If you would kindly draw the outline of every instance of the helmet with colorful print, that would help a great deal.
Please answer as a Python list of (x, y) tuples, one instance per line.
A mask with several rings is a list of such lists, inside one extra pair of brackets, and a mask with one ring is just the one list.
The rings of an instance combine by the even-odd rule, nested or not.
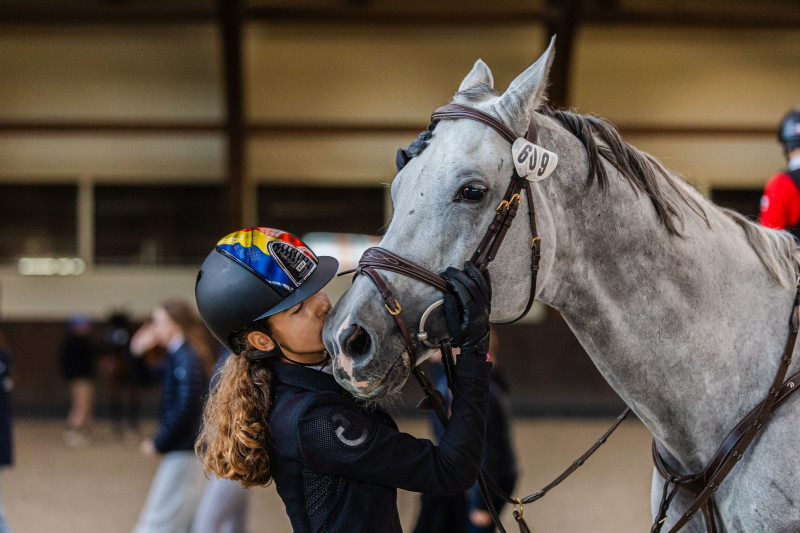
[(800, 106), (790, 111), (782, 118), (778, 132), (778, 138), (787, 153), (797, 148), (800, 148)]
[(252, 326), (255, 322), (287, 309), (309, 298), (325, 286), (336, 273), (339, 263), (332, 257), (317, 257), (300, 239), (289, 233), (267, 227), (254, 227), (233, 233), (221, 239), (203, 263), (197, 276), (195, 293), (198, 310), (206, 325), (218, 340), (230, 349), (231, 335)]

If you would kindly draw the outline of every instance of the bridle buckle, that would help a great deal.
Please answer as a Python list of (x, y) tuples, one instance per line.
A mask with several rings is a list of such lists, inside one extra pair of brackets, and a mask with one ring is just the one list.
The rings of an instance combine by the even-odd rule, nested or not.
[[(399, 314), (402, 310), (402, 309), (399, 303), (395, 298), (394, 302), (392, 307), (390, 307), (389, 303), (385, 303), (384, 305), (387, 310), (390, 314), (390, 315), (395, 316)], [(391, 308), (394, 307), (394, 309)]]

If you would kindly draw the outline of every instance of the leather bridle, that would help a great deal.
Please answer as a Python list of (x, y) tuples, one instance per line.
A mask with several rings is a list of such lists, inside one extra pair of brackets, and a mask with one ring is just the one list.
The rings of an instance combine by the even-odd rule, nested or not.
[[(433, 410), (443, 425), (447, 426), (448, 418), (443, 409), (444, 399), (417, 365), (417, 341), (433, 349), (437, 346), (428, 340), (428, 334), (424, 329), (426, 320), (432, 310), (442, 304), (440, 300), (431, 305), (422, 315), (418, 332), (414, 335), (402, 316), (402, 305), (377, 270), (390, 271), (415, 279), (444, 293), (452, 291), (443, 277), (381, 247), (372, 247), (365, 251), (356, 269), (344, 273), (364, 274), (373, 282), (382, 297), (386, 309), (396, 322), (403, 336), (412, 372), (426, 395), (418, 407)], [(533, 199), (530, 183), (515, 167), (502, 200), (497, 206), (494, 218), (470, 260), (482, 272), (495, 257), (518, 211), (522, 192), (526, 195), (532, 240), (530, 244), (531, 257), (530, 262), (531, 277), (529, 297), (524, 310), (512, 323), (527, 315), (535, 299), (539, 266), (541, 240), (538, 236)], [(612, 426), (590, 449), (557, 478), (542, 489), (524, 498), (513, 498), (507, 494), (482, 470), (478, 480), (489, 512), (500, 532), (506, 533), (492, 502), (491, 493), (514, 506), (513, 513), (521, 532), (530, 531), (523, 517), (522, 505), (539, 499), (569, 476), (596, 451), (627, 416), (630, 410), (626, 408)], [(475, 108), (458, 104), (449, 104), (435, 110), (430, 120), (434, 125), (442, 120), (470, 119), (488, 126), (513, 145), (518, 137), (511, 129), (497, 119)], [(453, 359), (449, 339), (441, 339), (438, 345), (442, 352), (449, 384), (452, 390)], [(538, 129), (532, 114), (525, 140), (536, 145)]]
[[(659, 533), (666, 519), (669, 506), (679, 489), (687, 491), (695, 499), (669, 533), (677, 533), (700, 511), (704, 515), (707, 533), (718, 533), (716, 508), (713, 495), (756, 437), (768, 417), (800, 387), (800, 371), (784, 381), (790, 364), (800, 328), (800, 279), (798, 285), (791, 316), (791, 328), (780, 364), (767, 397), (748, 414), (730, 433), (708, 465), (699, 472), (687, 475), (678, 473), (668, 466), (653, 440), (653, 457), (656, 468), (665, 479), (661, 503), (650, 533)], [(451, 292), (443, 277), (380, 247), (374, 247), (365, 251), (354, 273), (366, 275), (378, 288), (387, 310), (396, 322), (404, 338), (411, 368), (426, 395), (419, 407), (434, 410), (443, 425), (447, 424), (443, 398), (417, 366), (417, 341), (433, 349), (437, 346), (429, 341), (424, 327), (427, 317), (442, 301), (435, 302), (422, 315), (418, 332), (414, 335), (402, 316), (401, 304), (377, 270), (387, 270), (415, 279), (445, 293)], [(527, 198), (531, 236), (531, 282), (528, 302), (522, 314), (511, 322), (517, 321), (528, 313), (535, 298), (540, 257), (541, 240), (537, 233), (533, 198), (529, 181), (519, 173), (515, 167), (505, 194), (487, 231), (470, 260), (482, 272), (495, 257), (517, 213), (523, 191)], [(491, 501), (491, 492), (514, 506), (513, 513), (521, 532), (530, 531), (523, 517), (523, 504), (538, 500), (572, 473), (593, 454), (628, 415), (630, 408), (626, 408), (611, 427), (593, 446), (552, 482), (543, 488), (523, 498), (513, 498), (500, 489), (483, 470), (478, 478), (490, 514), (502, 533), (506, 532)], [(516, 134), (497, 119), (475, 108), (458, 104), (448, 104), (434, 111), (431, 120), (434, 125), (442, 120), (470, 119), (488, 126), (512, 145), (517, 138)], [(439, 340), (449, 382), (452, 390), (452, 350), (448, 339)], [(536, 145), (538, 132), (533, 114), (525, 138)]]
[[(421, 327), (417, 334), (413, 334), (401, 315), (402, 305), (377, 270), (391, 271), (417, 280), (445, 293), (451, 292), (447, 283), (441, 276), (390, 251), (380, 247), (372, 247), (365, 251), (355, 271), (355, 275), (364, 274), (374, 283), (383, 298), (386, 309), (394, 318), (404, 338), (412, 369), (416, 367), (417, 357), (417, 342), (423, 342), (430, 347), (435, 347), (429, 341), (424, 330), (424, 320), (420, 321)], [(526, 195), (529, 209), (529, 222), (532, 236), (531, 247), (531, 278), (529, 298), (524, 311), (512, 323), (522, 318), (529, 312), (535, 297), (539, 265), (541, 240), (537, 234), (533, 200), (529, 181), (518, 173), (515, 169), (502, 200), (497, 207), (495, 215), (479, 245), (470, 260), (482, 272), (495, 257), (518, 211), (523, 191)], [(430, 121), (435, 124), (442, 120), (470, 119), (488, 126), (512, 145), (518, 137), (511, 129), (497, 119), (475, 108), (458, 104), (449, 104), (434, 110)], [(525, 139), (535, 144), (538, 136), (538, 130), (532, 117)], [(438, 301), (430, 306), (423, 315), (426, 319), (430, 311), (442, 303)]]

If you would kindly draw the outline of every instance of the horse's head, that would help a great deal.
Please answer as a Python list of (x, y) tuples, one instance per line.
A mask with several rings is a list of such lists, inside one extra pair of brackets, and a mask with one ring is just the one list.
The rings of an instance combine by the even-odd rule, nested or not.
[[(461, 268), (478, 246), (494, 216), (496, 207), (503, 197), (514, 171), (510, 144), (493, 129), (473, 120), (443, 120), (429, 133), (424, 133), (399, 160), (400, 169), (391, 186), (394, 215), (380, 246), (437, 274), (450, 266)], [(358, 276), (349, 291), (342, 297), (329, 315), (324, 333), (325, 343), (334, 360), (334, 376), (347, 390), (363, 398), (379, 400), (404, 384), (411, 369), (405, 343), (395, 320), (388, 312), (374, 284), (364, 276)], [(494, 91), (492, 74), (486, 64), (479, 60), (463, 81), (453, 101), (476, 108), (497, 118), (519, 136), (524, 136), (534, 111), (542, 101), (553, 50), (552, 43), (542, 57), (513, 81), (502, 96)], [(489, 269), (493, 283), (492, 321), (507, 321), (523, 310), (528, 300), (531, 274), (529, 249), (531, 233), (527, 220), (527, 208), (524, 197), (518, 220), (509, 231), (497, 257)], [(422, 313), (443, 296), (437, 290), (416, 280), (388, 272), (381, 272), (402, 307), (401, 315), (411, 331), (416, 333)], [(425, 329), (433, 340), (447, 337), (442, 311), (431, 312)], [(419, 344), (418, 362), (430, 355), (431, 349)]]

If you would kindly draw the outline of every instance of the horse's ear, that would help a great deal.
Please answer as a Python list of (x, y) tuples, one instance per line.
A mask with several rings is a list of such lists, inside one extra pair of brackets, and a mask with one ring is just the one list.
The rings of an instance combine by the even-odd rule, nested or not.
[(544, 100), (548, 74), (554, 57), (555, 36), (553, 36), (547, 49), (535, 63), (513, 80), (506, 91), (495, 105), (499, 115), (517, 134), (524, 135), (528, 128), (531, 115)]
[(493, 88), (493, 77), (488, 65), (480, 59), (478, 59), (471, 70), (461, 83), (458, 90), (459, 92), (473, 87), (479, 84), (483, 84)]

